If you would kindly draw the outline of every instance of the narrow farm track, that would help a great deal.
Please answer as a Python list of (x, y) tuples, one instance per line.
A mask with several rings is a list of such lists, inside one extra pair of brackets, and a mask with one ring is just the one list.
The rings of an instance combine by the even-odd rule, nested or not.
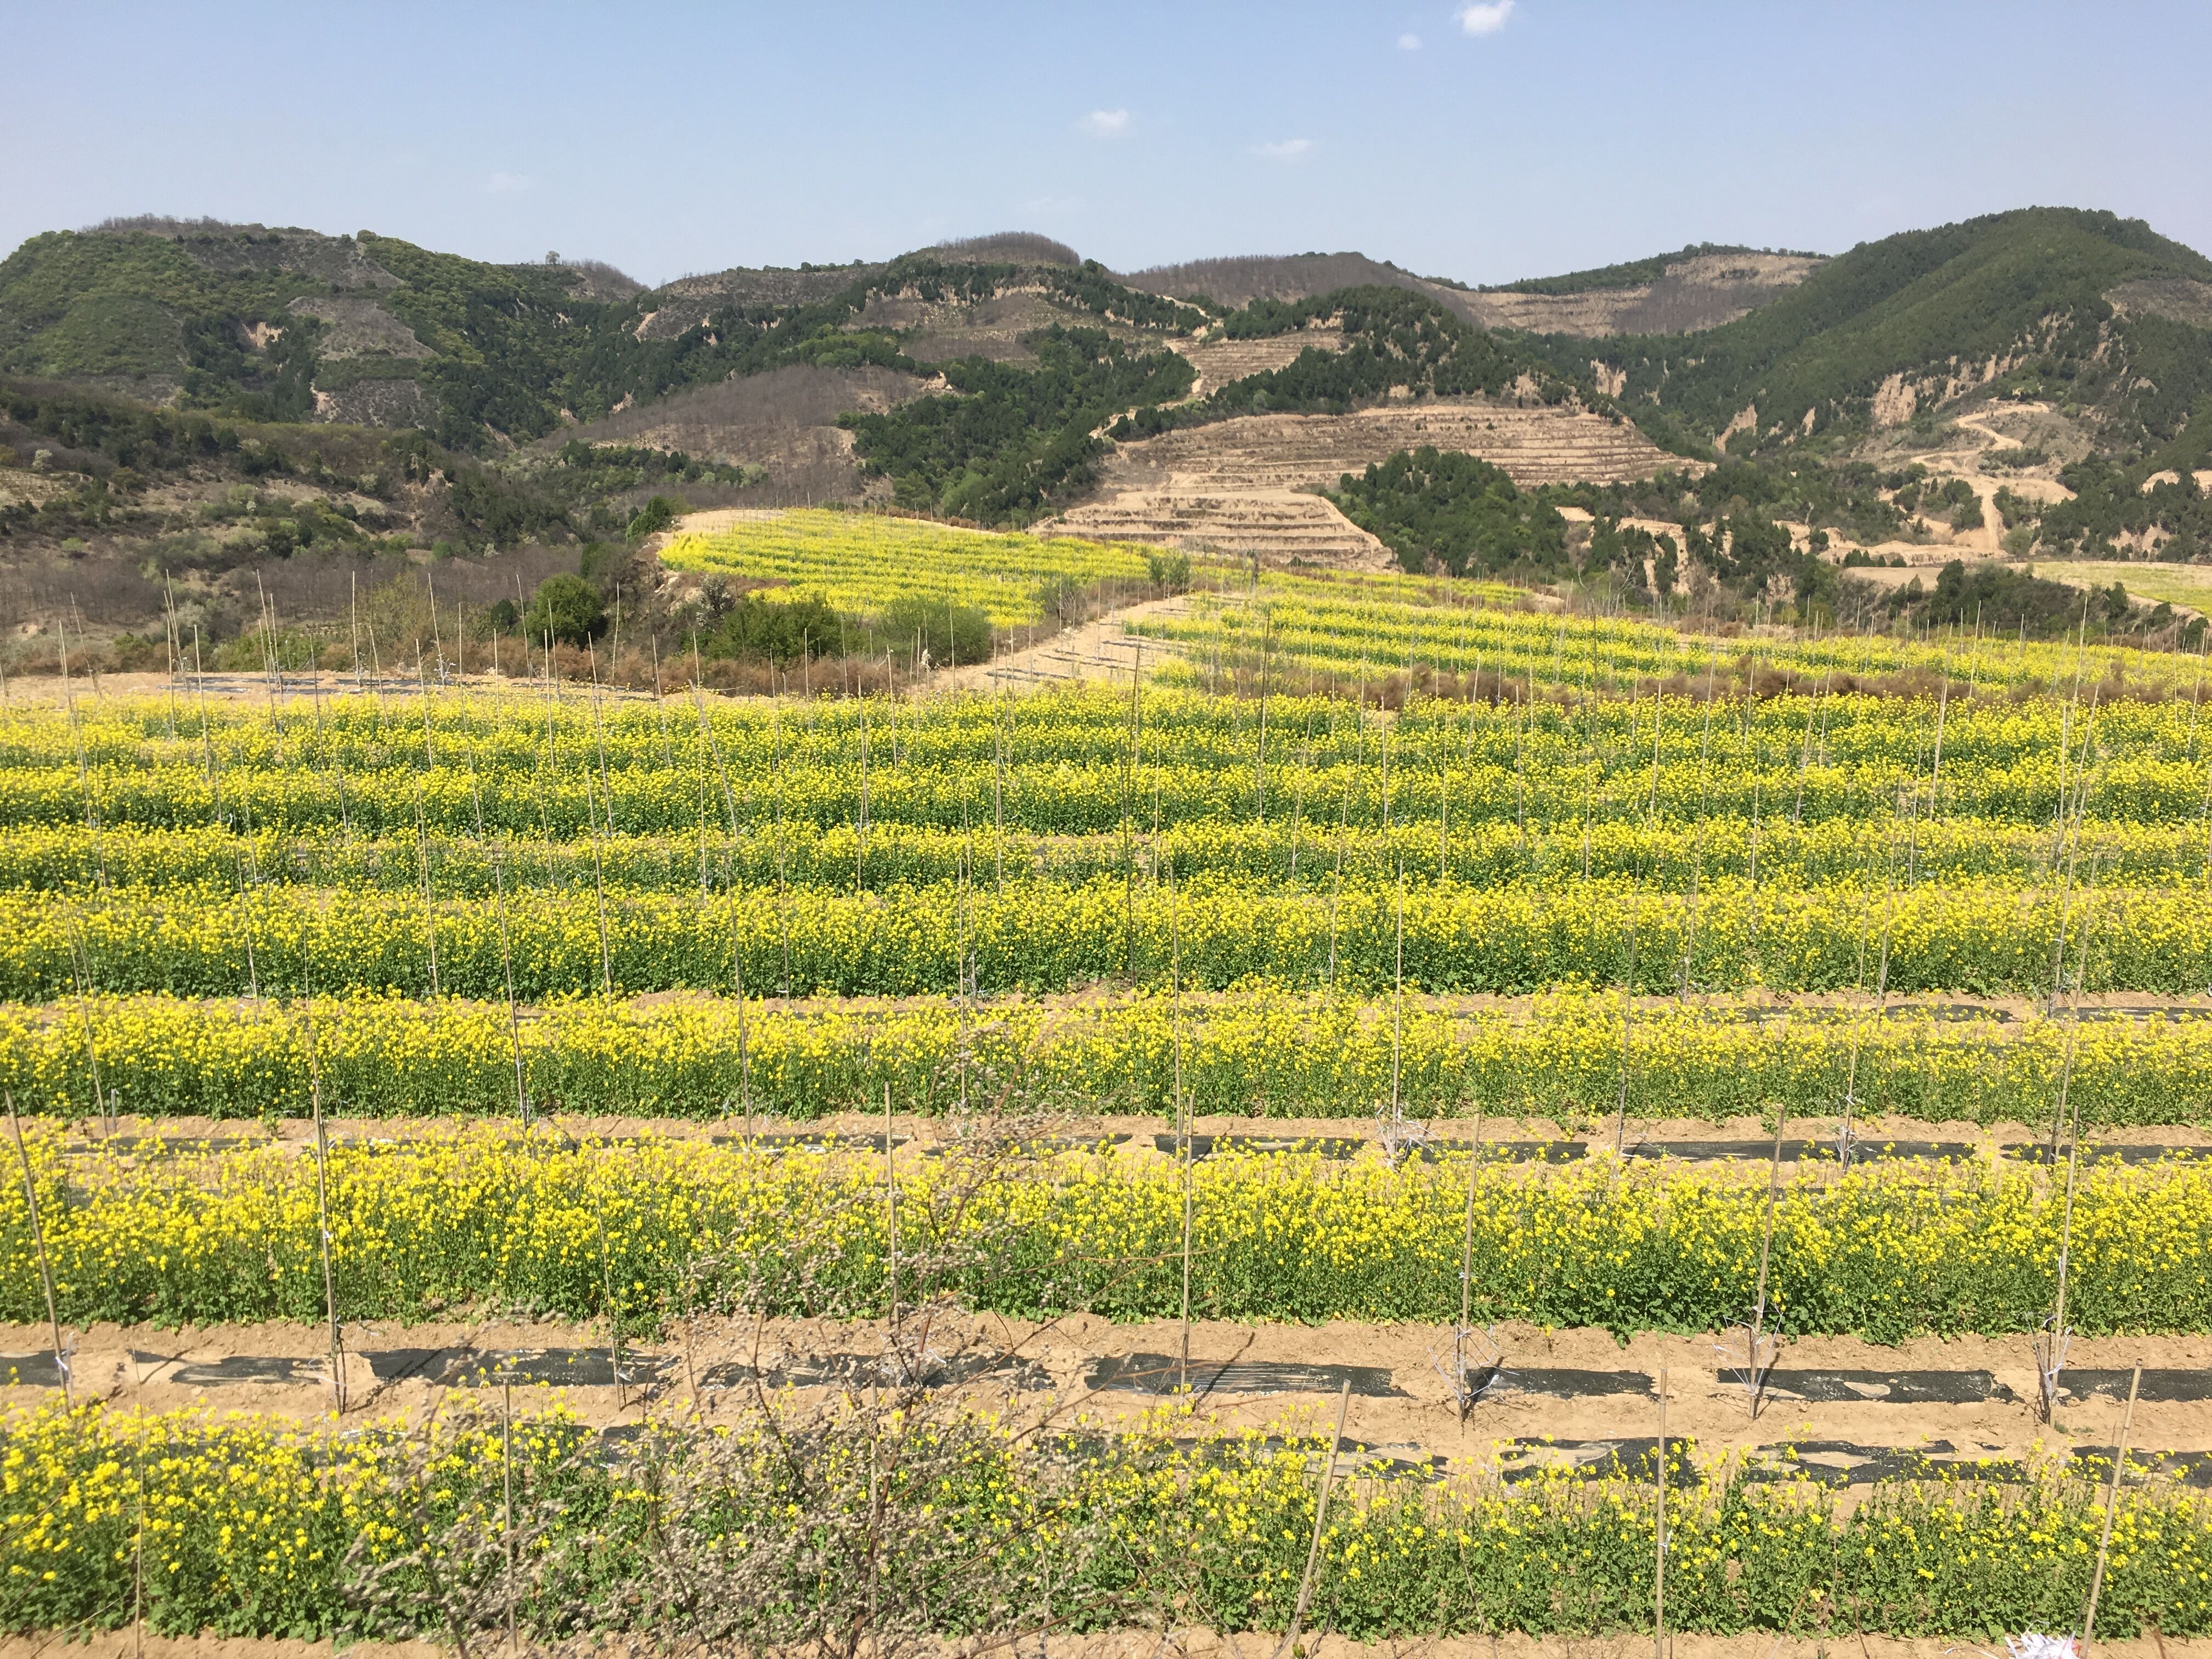
[(1127, 683), (1133, 668), (1148, 673), (1173, 654), (1170, 648), (1154, 641), (1133, 637), (1145, 623), (1186, 619), (1191, 613), (1187, 601), (1180, 596), (1145, 600), (1121, 607), (1026, 647), (993, 657), (988, 662), (939, 671), (911, 694), (918, 699), (940, 692), (976, 691), (1001, 686), (1021, 691), (1084, 680)]
[[(1501, 1323), (1473, 1338), (1463, 1354), (1483, 1389), (1462, 1425), (1451, 1393), (1454, 1336), (1448, 1328), (1332, 1322), (1310, 1326), (1193, 1322), (1187, 1371), (1177, 1322), (1116, 1323), (1079, 1315), (1054, 1324), (909, 1312), (907, 1336), (923, 1321), (944, 1387), (1070, 1424), (1130, 1425), (1164, 1403), (1191, 1412), (1179, 1432), (1322, 1430), (1340, 1387), (1352, 1387), (1346, 1431), (1362, 1466), (1381, 1474), (1492, 1463), (1510, 1477), (1536, 1468), (1589, 1468), (1655, 1441), (1659, 1374), (1668, 1376), (1668, 1434), (1692, 1441), (1697, 1459), (1759, 1458), (1844, 1487), (1899, 1476), (1919, 1456), (1931, 1473), (2089, 1455), (2114, 1444), (2130, 1368), (2146, 1367), (2130, 1440), (2183, 1486), (2212, 1487), (2212, 1337), (2079, 1340), (2069, 1353), (2055, 1426), (2039, 1420), (2036, 1364), (2027, 1339), (1920, 1340), (1887, 1346), (1838, 1338), (1806, 1338), (1778, 1346), (1754, 1419), (1741, 1372), (1741, 1336), (1643, 1334), (1618, 1343), (1608, 1334)], [(597, 1428), (703, 1413), (711, 1420), (755, 1403), (754, 1381), (810, 1399), (874, 1378), (885, 1340), (881, 1322), (714, 1322), (623, 1340), (617, 1374), (606, 1325), (493, 1319), (460, 1322), (352, 1322), (345, 1329), (349, 1415), (423, 1419), (450, 1397), (514, 1376), (530, 1409), (557, 1402)], [(70, 1362), (76, 1397), (158, 1411), (197, 1407), (313, 1419), (331, 1410), (327, 1335), (313, 1327), (279, 1324), (160, 1328), (101, 1325), (86, 1332)], [(52, 1397), (52, 1365), (43, 1327), (0, 1325), (0, 1360), (16, 1379), (0, 1394), (11, 1407)]]

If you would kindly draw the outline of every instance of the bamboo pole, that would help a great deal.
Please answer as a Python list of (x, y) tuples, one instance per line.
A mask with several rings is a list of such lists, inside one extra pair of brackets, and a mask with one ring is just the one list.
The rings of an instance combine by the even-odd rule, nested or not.
[(1323, 1537), (1327, 1514), (1348, 1409), (1350, 1382), (1348, 1377), (1340, 1387), (1339, 1407), (1328, 1457), (1317, 1497), (1316, 1519), (1307, 1558), (1288, 1630), (1274, 1659), (1287, 1659), (1293, 1651), (1310, 1604)]
[(1658, 1379), (1657, 1503), (1655, 1547), (1654, 1630), (1654, 1659), (1665, 1659), (1665, 1577), (1667, 1550), (1668, 1436), (1666, 1424), (1666, 1409), (1668, 1389), (1668, 1370), (1662, 1365)]
[(1472, 1262), (1478, 1175), (1483, 1126), (1483, 1111), (1478, 1105), (1470, 1152), (1460, 1274), (1461, 1293), (1459, 1316), (1455, 1331), (1454, 1386), (1461, 1425), (1463, 1431), (1474, 1402), (1474, 1391), (1468, 1388), (1465, 1350), (1471, 1307)]
[(502, 1540), (504, 1547), (504, 1600), (508, 1650), (511, 1656), (519, 1653), (516, 1613), (512, 1421), (512, 1368), (502, 1383)]
[(1181, 1275), (1179, 1387), (1187, 1391), (1190, 1342), (1190, 1300), (1194, 1211), (1193, 1176), (1194, 1158), (1190, 1115), (1184, 1087), (1182, 1010), (1180, 998), (1179, 899), (1171, 860), (1169, 866), (1171, 962), (1171, 1018), (1174, 1060), (1173, 1089), (1181, 1180)]
[(342, 1416), (347, 1407), (342, 1333), (335, 1292), (335, 1279), (327, 1188), (327, 1134), (322, 1104), (318, 1046), (311, 1003), (303, 995), (302, 1010), (307, 1030), (315, 1156), (321, 1264), (325, 1285), (333, 1394), (337, 1411)]
[(58, 1316), (54, 1283), (38, 1207), (33, 1174), (11, 1091), (4, 1094), (10, 1125), (21, 1169), (29, 1219), (40, 1272), (58, 1375), (66, 1408), (71, 1404), (70, 1374)]
[(1761, 1253), (1753, 1317), (1747, 1346), (1747, 1380), (1751, 1418), (1756, 1420), (1766, 1368), (1761, 1364), (1764, 1315), (1766, 1306), (1771, 1257), (1771, 1246), (1778, 1194), (1779, 1174), (1785, 1112), (1778, 1104), (1776, 1133), (1770, 1164), (1770, 1176), (1762, 1231)]
[(900, 1318), (898, 1271), (897, 1198), (893, 1131), (891, 1086), (887, 1079), (884, 1085), (884, 1140), (885, 1212), (887, 1238), (887, 1360), (899, 1368), (902, 1381), (905, 1381), (903, 1359), (897, 1349)]
[(2138, 1364), (2132, 1370), (2130, 1390), (2115, 1455), (2100, 1533), (2100, 1538), (2086, 1607), (2080, 1651), (2086, 1659), (2094, 1634), (2094, 1621), (2107, 1563), (2117, 1507), (2118, 1490), (2125, 1464), (2128, 1440), (2140, 1385), (2142, 1367)]

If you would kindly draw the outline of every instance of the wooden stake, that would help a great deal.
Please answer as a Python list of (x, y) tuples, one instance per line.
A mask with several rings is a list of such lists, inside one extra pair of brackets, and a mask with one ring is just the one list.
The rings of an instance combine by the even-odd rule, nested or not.
[(1350, 1382), (1348, 1377), (1340, 1387), (1339, 1409), (1316, 1503), (1316, 1515), (1308, 1556), (1288, 1630), (1274, 1659), (1286, 1659), (1292, 1653), (1310, 1604), (1325, 1525), (1326, 1516), (1348, 1408)]
[(1474, 1396), (1468, 1386), (1465, 1346), (1471, 1307), (1472, 1255), (1478, 1175), (1484, 1113), (1478, 1106), (1470, 1153), (1464, 1224), (1462, 1257), (1460, 1279), (1462, 1291), (1459, 1317), (1455, 1334), (1454, 1383), (1462, 1427), (1466, 1425)]
[(1668, 1370), (1662, 1365), (1659, 1370), (1658, 1387), (1657, 1506), (1656, 1531), (1654, 1611), (1655, 1625), (1654, 1659), (1665, 1659), (1665, 1614), (1664, 1603), (1667, 1532), (1666, 1494), (1668, 1480), (1666, 1409), (1668, 1384)]
[(1170, 916), (1171, 968), (1171, 1018), (1174, 1051), (1173, 1105), (1177, 1132), (1182, 1192), (1180, 1344), (1179, 1387), (1187, 1391), (1190, 1341), (1190, 1302), (1194, 1226), (1193, 1164), (1194, 1152), (1188, 1104), (1185, 1093), (1180, 995), (1179, 901), (1171, 860), (1168, 869)]
[(321, 1262), (325, 1283), (333, 1392), (337, 1411), (342, 1416), (347, 1406), (341, 1329), (335, 1295), (335, 1281), (327, 1193), (327, 1141), (321, 1099), (319, 1057), (312, 1009), (302, 998), (307, 1030), (316, 1164)]
[(2124, 1464), (2133, 1410), (2139, 1389), (2142, 1369), (2139, 1364), (2132, 1370), (2130, 1393), (2116, 1450), (2099, 1545), (2085, 1614), (2080, 1650), (2085, 1659), (2089, 1650), (2117, 1508), (2118, 1494)]
[(134, 1444), (134, 1482), (136, 1509), (133, 1547), (133, 1659), (143, 1659), (144, 1627), (143, 1545), (144, 1534), (143, 1440), (142, 1425), (139, 1437)]
[(29, 1219), (39, 1260), (58, 1374), (66, 1409), (71, 1403), (70, 1369), (64, 1348), (58, 1316), (54, 1285), (39, 1212), (33, 1172), (11, 1091), (4, 1094), (11, 1128), (22, 1170)]
[(888, 1358), (903, 1368), (897, 1353), (899, 1314), (897, 1209), (892, 1125), (891, 1085), (887, 1079), (884, 1086), (884, 1159), (887, 1241), (887, 1339)]
[(512, 1369), (502, 1382), (502, 1441), (504, 1579), (506, 1622), (509, 1654), (519, 1652), (515, 1603), (512, 1417)]
[(1756, 1419), (1765, 1370), (1760, 1363), (1763, 1322), (1768, 1288), (1771, 1238), (1778, 1192), (1779, 1170), (1785, 1114), (1778, 1104), (1777, 1127), (1770, 1167), (1770, 1179), (1762, 1233), (1762, 1245), (1753, 1320), (1747, 1347), (1747, 1366), (1751, 1416)]

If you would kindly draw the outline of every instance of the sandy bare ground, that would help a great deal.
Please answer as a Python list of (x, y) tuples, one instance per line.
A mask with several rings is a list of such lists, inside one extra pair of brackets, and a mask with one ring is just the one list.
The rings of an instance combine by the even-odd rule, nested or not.
[[(1422, 1117), (1408, 1111), (1399, 1144), (1457, 1154), (1475, 1142), (1526, 1152), (1538, 1142), (1550, 1146), (1549, 1165), (1613, 1154), (1617, 1143), (1636, 1159), (1668, 1159), (1719, 1170), (1762, 1165), (1771, 1158), (1777, 1125), (1746, 1115), (1723, 1119), (1629, 1117), (1618, 1123), (1611, 1113), (1563, 1117), (1504, 1114)], [(863, 1138), (879, 1147), (885, 1121), (882, 1114), (835, 1112), (802, 1120), (741, 1115), (716, 1119), (664, 1118), (609, 1112), (540, 1111), (541, 1121), (574, 1137), (732, 1142), (748, 1136)], [(1897, 1156), (1939, 1143), (1939, 1157), (1984, 1160), (2022, 1157), (2020, 1148), (2048, 1148), (2049, 1119), (1979, 1124), (1960, 1119), (1934, 1122), (1865, 1112), (1854, 1120), (1854, 1143)], [(112, 1130), (92, 1118), (71, 1123), (69, 1146), (87, 1153), (104, 1144), (123, 1152), (143, 1139), (183, 1147), (210, 1139), (228, 1146), (283, 1146), (302, 1151), (313, 1143), (308, 1121), (125, 1116), (115, 1118)], [(1326, 1141), (1332, 1158), (1383, 1158), (1386, 1146), (1378, 1115), (1307, 1117), (1200, 1113), (1192, 1118), (1192, 1133), (1267, 1150), (1305, 1141)], [(1154, 1142), (1173, 1127), (1165, 1115), (1108, 1113), (1060, 1117), (1033, 1127), (1057, 1143), (1106, 1146), (1101, 1155), (1132, 1166), (1173, 1156)], [(328, 1134), (340, 1141), (437, 1140), (479, 1127), (514, 1121), (511, 1115), (471, 1117), (356, 1117), (333, 1114), (325, 1118)], [(2084, 1134), (2084, 1149), (2212, 1149), (2212, 1131), (2198, 1124), (2098, 1127)], [(958, 1143), (963, 1127), (952, 1117), (897, 1113), (890, 1121), (902, 1162)], [(1783, 1120), (1784, 1163), (1826, 1158), (1838, 1127), (1835, 1116), (1792, 1116)]]
[(1158, 641), (1131, 638), (1129, 625), (1153, 618), (1188, 616), (1188, 600), (1175, 597), (1144, 601), (1113, 611), (1024, 649), (999, 655), (987, 662), (939, 672), (914, 694), (920, 696), (942, 690), (972, 690), (1006, 687), (1020, 690), (1068, 681), (1117, 679), (1126, 685), (1133, 669), (1148, 672), (1169, 658), (1170, 648)]
[[(1850, 1482), (1870, 1479), (1872, 1454), (1914, 1450), (1946, 1462), (2031, 1459), (2115, 1443), (2131, 1366), (2185, 1377), (2212, 1364), (2212, 1337), (2125, 1337), (2075, 1340), (2055, 1425), (2039, 1419), (2036, 1363), (2027, 1338), (1917, 1340), (1888, 1348), (1848, 1338), (1807, 1338), (1779, 1344), (1757, 1417), (1741, 1377), (1743, 1333), (1613, 1335), (1503, 1322), (1469, 1339), (1468, 1366), (1498, 1370), (1463, 1422), (1453, 1398), (1454, 1336), (1449, 1328), (1336, 1321), (1314, 1326), (1193, 1320), (1185, 1370), (1182, 1328), (1174, 1320), (1123, 1324), (1082, 1315), (1051, 1323), (908, 1310), (901, 1328), (968, 1395), (1033, 1418), (1128, 1426), (1165, 1404), (1178, 1410), (1177, 1433), (1322, 1431), (1345, 1378), (1352, 1382), (1346, 1431), (1369, 1465), (1522, 1468), (1584, 1463), (1607, 1443), (1650, 1439), (1658, 1431), (1658, 1379), (1666, 1376), (1668, 1433), (1692, 1439), (1702, 1459), (1799, 1447), (1800, 1462)], [(562, 1405), (594, 1426), (700, 1415), (714, 1420), (787, 1386), (805, 1400), (870, 1382), (886, 1346), (883, 1322), (699, 1320), (655, 1334), (625, 1333), (617, 1386), (606, 1324), (487, 1319), (426, 1322), (350, 1322), (344, 1331), (348, 1415), (422, 1421), (454, 1394), (495, 1381), (502, 1364), (520, 1363), (530, 1376), (586, 1379), (517, 1383), (519, 1410)], [(102, 1324), (82, 1333), (71, 1363), (76, 1397), (148, 1409), (252, 1410), (311, 1420), (332, 1410), (326, 1331), (304, 1322), (160, 1329)], [(2148, 1454), (2212, 1449), (2212, 1402), (2150, 1396), (2137, 1401), (2129, 1443)], [(0, 1325), (0, 1349), (19, 1370), (51, 1346), (44, 1326)], [(18, 1383), (0, 1389), (0, 1404), (28, 1407), (55, 1391)]]
[(1198, 375), (1188, 397), (1193, 401), (1223, 386), (1248, 376), (1285, 368), (1310, 349), (1332, 352), (1342, 349), (1344, 340), (1340, 326), (1313, 326), (1282, 335), (1249, 339), (1169, 340), (1169, 348), (1191, 362)]
[(1695, 256), (1672, 263), (1656, 282), (1615, 289), (1597, 289), (1561, 295), (1492, 291), (1455, 294), (1456, 307), (1485, 326), (1597, 337), (1628, 333), (1680, 333), (1716, 327), (1745, 314), (1799, 282), (1825, 262), (1819, 258), (1773, 253), (1730, 253)]

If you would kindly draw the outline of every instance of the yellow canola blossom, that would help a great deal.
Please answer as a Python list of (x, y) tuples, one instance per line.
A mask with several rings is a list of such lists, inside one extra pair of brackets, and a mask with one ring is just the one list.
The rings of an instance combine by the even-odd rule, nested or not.
[[(1044, 1618), (1145, 1626), (1173, 1611), (1224, 1630), (1279, 1630), (1301, 1592), (1322, 1445), (1297, 1425), (1229, 1434), (1171, 1409), (1132, 1429), (1073, 1423), (1034, 1442), (985, 1417), (839, 1414), (798, 1454), (753, 1413), (705, 1433), (662, 1423), (617, 1449), (555, 1409), (500, 1421), (463, 1405), (423, 1429), (393, 1420), (318, 1424), (188, 1411), (155, 1414), (93, 1406), (11, 1412), (0, 1426), (0, 1623), (15, 1631), (118, 1627), (141, 1613), (155, 1631), (296, 1637), (450, 1635), (453, 1616), (493, 1634), (514, 1614), (526, 1632), (667, 1628), (687, 1610), (657, 1601), (666, 1565), (702, 1550), (785, 1586), (774, 1607), (726, 1609), (734, 1618), (845, 1613), (865, 1593), (864, 1566), (819, 1541), (878, 1524), (927, 1529), (932, 1578), (917, 1606), (926, 1627), (951, 1635), (977, 1628), (1014, 1598)], [(1981, 1637), (2057, 1623), (2082, 1602), (2104, 1516), (2088, 1486), (2051, 1466), (1877, 1485), (1854, 1504), (1780, 1468), (1697, 1462), (1682, 1444), (1669, 1456), (1668, 1601), (1671, 1629), (1719, 1635), (1786, 1631), (1811, 1612), (1889, 1635)], [(1649, 1460), (1501, 1483), (1495, 1460), (1464, 1466), (1440, 1482), (1354, 1478), (1338, 1493), (1321, 1535), (1310, 1612), (1360, 1639), (1503, 1632), (1600, 1633), (1650, 1626), (1657, 1508)], [(2148, 1484), (2123, 1492), (2100, 1604), (2100, 1629), (2197, 1635), (2212, 1628), (2212, 1506), (2193, 1491)]]
[[(716, 1121), (751, 1113), (802, 1118), (879, 1108), (887, 1085), (900, 1111), (939, 1113), (985, 1097), (1015, 1107), (1171, 1115), (1176, 1074), (1198, 1112), (1286, 1117), (1365, 1117), (1392, 1096), (1415, 1116), (1610, 1115), (1621, 1103), (1623, 1006), (1617, 994), (1555, 993), (1517, 1011), (1408, 998), (1400, 1018), (1391, 1000), (1243, 989), (1211, 996), (1103, 995), (1059, 1006), (1022, 999), (794, 1004), (716, 998), (638, 1004), (567, 999), (511, 1025), (503, 1003), (371, 996), (268, 1003), (97, 998), (39, 1008), (0, 1004), (0, 1082), (26, 1111), (89, 1112), (94, 1064), (108, 1105), (135, 1114), (246, 1119), (304, 1115), (309, 1109), (312, 1043), (328, 1111), (347, 1115), (478, 1116), (519, 1113), (514, 1047), (520, 1042), (526, 1093), (538, 1109)], [(1861, 1110), (1927, 1121), (2043, 1121), (2053, 1113), (2063, 1072), (2069, 1109), (2092, 1127), (2203, 1121), (2212, 1110), (2212, 1021), (1960, 1018), (1856, 1000), (1836, 1007), (1643, 1002), (1629, 1012), (1626, 1109), (1638, 1117), (1832, 1116), (1849, 1089)]]
[[(330, 1218), (340, 1311), (347, 1317), (416, 1317), (459, 1304), (534, 1307), (581, 1318), (615, 1304), (628, 1322), (651, 1322), (736, 1297), (774, 1311), (854, 1316), (881, 1310), (886, 1292), (888, 1237), (880, 1158), (692, 1140), (584, 1146), (488, 1126), (429, 1142), (337, 1146), (329, 1162)], [(1841, 1175), (1809, 1164), (1784, 1186), (1775, 1218), (1769, 1321), (1779, 1329), (1899, 1339), (1915, 1333), (2023, 1333), (2048, 1316), (2059, 1256), (2063, 1186), (2035, 1169), (1972, 1164), (1868, 1166)], [(166, 1156), (112, 1150), (64, 1158), (51, 1137), (37, 1139), (47, 1248), (65, 1318), (163, 1322), (319, 1318), (324, 1308), (314, 1161), (292, 1146)], [(1761, 1247), (1765, 1170), (1682, 1170), (1600, 1158), (1559, 1168), (1492, 1163), (1474, 1170), (1476, 1305), (1488, 1313), (1561, 1326), (1717, 1330), (1746, 1316)], [(1469, 1172), (1462, 1158), (1393, 1169), (1376, 1159), (1336, 1165), (1312, 1154), (1224, 1154), (1195, 1166), (1193, 1306), (1227, 1319), (1449, 1322), (1455, 1317)], [(1182, 1184), (1176, 1164), (1041, 1149), (981, 1167), (959, 1151), (907, 1163), (898, 1174), (903, 1273), (928, 1275), (908, 1289), (1024, 1316), (1082, 1308), (1121, 1318), (1161, 1317), (1179, 1305)], [(2212, 1330), (2212, 1169), (2182, 1164), (2086, 1170), (2073, 1208), (2069, 1317), (2083, 1332)], [(0, 1313), (26, 1322), (42, 1316), (38, 1266), (21, 1194), (0, 1194)]]

